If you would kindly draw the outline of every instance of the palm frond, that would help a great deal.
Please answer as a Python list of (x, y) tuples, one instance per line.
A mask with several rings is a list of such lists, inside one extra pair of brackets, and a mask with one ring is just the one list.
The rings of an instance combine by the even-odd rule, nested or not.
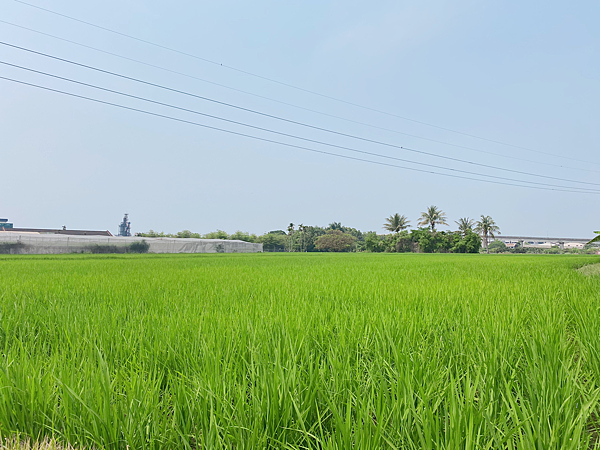
[(385, 219), (385, 223), (383, 224), (383, 228), (388, 231), (394, 232), (398, 232), (405, 229), (409, 227), (410, 220), (406, 216), (396, 213), (391, 216)]
[(596, 242), (600, 242), (600, 231), (595, 231), (594, 233), (598, 234), (598, 236), (597, 236), (588, 242), (588, 244), (590, 244)]

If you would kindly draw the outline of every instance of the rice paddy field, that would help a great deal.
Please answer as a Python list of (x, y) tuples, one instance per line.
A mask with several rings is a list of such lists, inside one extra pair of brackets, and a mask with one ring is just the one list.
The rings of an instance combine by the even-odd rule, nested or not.
[(0, 261), (0, 435), (13, 441), (18, 434), (40, 442), (51, 439), (76, 448), (143, 449), (577, 449), (600, 448), (600, 276), (586, 276), (575, 269), (599, 261), (599, 257), (569, 256), (376, 254), (219, 254), (211, 255), (115, 255), (1, 256)]

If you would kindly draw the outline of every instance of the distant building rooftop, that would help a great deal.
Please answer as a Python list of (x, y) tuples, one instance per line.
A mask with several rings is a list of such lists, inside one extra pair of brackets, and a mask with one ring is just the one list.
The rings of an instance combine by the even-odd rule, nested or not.
[(82, 236), (113, 236), (108, 230), (104, 231), (92, 230), (78, 230), (56, 229), (48, 229), (26, 228), (8, 228), (0, 227), (0, 233), (3, 230), (7, 232), (22, 232), (27, 233), (50, 234), (75, 235)]

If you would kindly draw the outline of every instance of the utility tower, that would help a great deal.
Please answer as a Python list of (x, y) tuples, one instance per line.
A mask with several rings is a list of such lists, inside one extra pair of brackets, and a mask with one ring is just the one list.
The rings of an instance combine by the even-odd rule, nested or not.
[(131, 236), (131, 230), (130, 223), (128, 220), (128, 214), (126, 213), (125, 212), (123, 220), (119, 225), (119, 229), (118, 236)]

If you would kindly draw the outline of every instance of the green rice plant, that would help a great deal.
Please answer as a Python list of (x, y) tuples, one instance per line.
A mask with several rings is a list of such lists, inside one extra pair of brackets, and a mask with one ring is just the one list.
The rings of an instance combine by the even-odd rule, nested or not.
[(599, 260), (591, 256), (451, 255), (405, 254), (293, 254), (121, 255), (0, 256), (0, 437), (21, 436), (77, 448), (140, 449), (231, 449), (279, 448), (286, 449), (575, 449), (600, 448), (600, 277), (586, 277), (574, 269)]

